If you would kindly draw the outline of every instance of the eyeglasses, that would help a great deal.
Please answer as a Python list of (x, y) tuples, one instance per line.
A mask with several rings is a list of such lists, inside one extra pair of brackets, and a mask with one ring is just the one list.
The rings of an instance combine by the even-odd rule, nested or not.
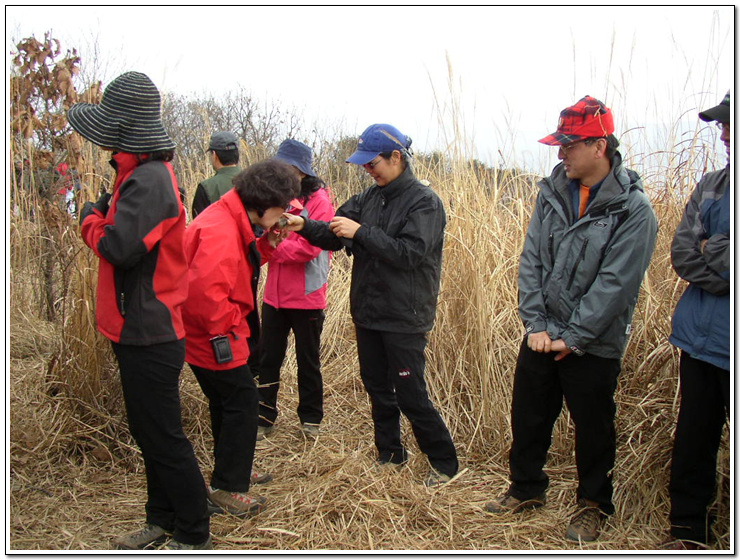
[(363, 165), (364, 168), (372, 170), (376, 166), (384, 159), (380, 155), (379, 157), (372, 161)]
[(591, 145), (595, 142), (601, 138), (588, 138), (585, 139), (562, 145), (559, 146), (563, 153), (567, 153), (570, 149), (579, 144)]
[(719, 130), (720, 129), (722, 132), (726, 126), (728, 130), (730, 129), (730, 125), (731, 124), (727, 123), (716, 122), (715, 124)]

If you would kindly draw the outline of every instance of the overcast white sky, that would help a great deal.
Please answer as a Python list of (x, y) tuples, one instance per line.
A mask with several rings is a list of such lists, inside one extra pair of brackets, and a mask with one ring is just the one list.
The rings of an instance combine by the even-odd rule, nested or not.
[[(554, 150), (536, 142), (555, 129), (560, 110), (587, 94), (600, 98), (614, 109), (618, 135), (627, 143), (645, 130), (669, 129), (679, 122), (694, 128), (698, 110), (715, 105), (733, 83), (735, 63), (734, 6), (568, 7), (398, 7), (378, 6), (356, 7), (207, 7), (181, 6), (159, 7), (6, 7), (6, 60), (16, 41), (34, 34), (40, 40), (49, 29), (65, 48), (78, 48), (84, 66), (94, 64), (105, 84), (123, 71), (136, 70), (148, 74), (161, 90), (179, 93), (222, 92), (242, 87), (264, 102), (278, 102), (294, 109), (311, 124), (357, 134), (374, 122), (389, 122), (413, 138), (417, 151), (444, 148), (446, 139), (454, 136), (450, 109), (457, 104), (457, 124), (464, 129), (470, 155), (494, 164), (513, 161), (541, 171), (556, 163)], [(448, 69), (454, 78), (450, 89)]]

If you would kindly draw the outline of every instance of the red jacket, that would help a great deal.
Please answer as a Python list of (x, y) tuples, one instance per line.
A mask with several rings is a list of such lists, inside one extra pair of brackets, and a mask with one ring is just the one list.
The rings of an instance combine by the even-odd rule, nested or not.
[(83, 221), (81, 231), (84, 242), (100, 257), (97, 292), (96, 315), (98, 331), (114, 342), (131, 345), (150, 345), (178, 340), (186, 336), (181, 316), (181, 307), (187, 295), (186, 273), (187, 269), (182, 245), (185, 231), (185, 212), (181, 202), (174, 172), (169, 163), (158, 161), (137, 164), (135, 155), (120, 153), (113, 155), (121, 175), (117, 179), (106, 217), (96, 211)]
[[(311, 245), (306, 239), (295, 233), (290, 233), (288, 237), (276, 248), (269, 264), (264, 296), (264, 302), (278, 309), (326, 309), (326, 292), (331, 252)], [(328, 222), (334, 217), (334, 210), (326, 190), (321, 188), (310, 195), (300, 215), (306, 218)]]
[[(256, 242), (263, 263), (269, 259), (273, 251), (266, 236), (256, 239), (250, 220), (236, 190), (231, 190), (195, 218), (187, 228), (185, 238), (185, 250), (188, 266), (188, 297), (182, 309), (186, 332), (186, 362), (206, 369), (217, 370), (231, 369), (246, 364), (249, 354), (248, 340), (250, 332), (246, 317), (254, 308), (254, 298), (251, 286), (251, 279), (255, 271), (248, 258), (250, 245)], [(233, 361), (221, 364), (216, 363), (210, 339), (225, 334), (231, 343)]]

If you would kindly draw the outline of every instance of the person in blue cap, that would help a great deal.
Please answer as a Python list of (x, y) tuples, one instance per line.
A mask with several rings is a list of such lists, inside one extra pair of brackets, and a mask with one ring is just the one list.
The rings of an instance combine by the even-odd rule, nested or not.
[(351, 314), (355, 325), (361, 378), (370, 397), (379, 465), (403, 465), (407, 460), (407, 453), (401, 440), (400, 419), (401, 412), (409, 419), (420, 450), (427, 455), (431, 468), (424, 484), (431, 487), (449, 482), (459, 469), (457, 454), (447, 426), (429, 398), (424, 377), (427, 334), (433, 327), (440, 282), (446, 213), (441, 200), (434, 192), (415, 177), (411, 163), (411, 139), (389, 124), (373, 124), (360, 135), (357, 150), (345, 161), (361, 166), (374, 181), (373, 185), (344, 203), (329, 222), (285, 214), (289, 221), (288, 229), (298, 232), (312, 244), (327, 250), (346, 249), (353, 259), (350, 295)]
[[(294, 333), (299, 401), (297, 412), (302, 432), (310, 437), (318, 435), (323, 415), (323, 383), (320, 360), (320, 342), (325, 316), (327, 283), (331, 252), (314, 246), (298, 234), (291, 232), (276, 248), (268, 267), (262, 307), (261, 358), (259, 372), (260, 414), (257, 439), (261, 439), (272, 432), (278, 415), (277, 399), (280, 385), (280, 371), (285, 359), (290, 331)], [(328, 221), (334, 216), (334, 210), (324, 182), (312, 168), (313, 153), (310, 147), (294, 139), (286, 139), (281, 144), (274, 158), (290, 165), (300, 180), (301, 191), (298, 200), (303, 207), (292, 210), (309, 219)]]
[(706, 549), (712, 523), (708, 511), (716, 492), (717, 456), (725, 423), (729, 417), (731, 405), (730, 379), (731, 375), (731, 236), (731, 126), (730, 91), (718, 105), (699, 113), (699, 118), (706, 122), (715, 122), (726, 150), (727, 164), (723, 169), (706, 173), (693, 191), (675, 233), (671, 248), (671, 261), (676, 273), (689, 283), (678, 303), (672, 319), (672, 330), (669, 341), (681, 350), (679, 369), (681, 399), (673, 448), (669, 490), (670, 498), (670, 539), (664, 548), (676, 550)]

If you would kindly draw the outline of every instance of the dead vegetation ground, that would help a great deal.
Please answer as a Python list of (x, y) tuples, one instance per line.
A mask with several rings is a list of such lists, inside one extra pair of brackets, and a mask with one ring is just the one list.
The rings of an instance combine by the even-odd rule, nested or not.
[[(287, 361), (280, 398), (282, 412), (275, 432), (257, 447), (256, 468), (274, 474), (273, 482), (255, 489), (269, 499), (266, 511), (247, 521), (224, 515), (211, 517), (215, 548), (221, 550), (285, 551), (363, 551), (650, 550), (659, 547), (667, 529), (667, 477), (669, 450), (664, 441), (648, 441), (658, 433), (646, 426), (639, 427), (640, 441), (623, 424), (641, 406), (624, 395), (619, 397), (620, 441), (615, 479), (617, 512), (610, 518), (598, 543), (577, 545), (562, 538), (574, 506), (576, 475), (571, 448), (554, 446), (547, 469), (551, 477), (547, 507), (515, 517), (485, 514), (482, 505), (507, 486), (507, 471), (502, 459), (509, 441), (484, 441), (457, 433), (455, 420), (450, 421), (462, 464), (458, 478), (440, 489), (429, 490), (420, 483), (429, 468), (404, 423), (405, 439), (413, 456), (400, 472), (376, 469), (368, 400), (357, 374), (354, 353), (334, 357), (325, 365), (326, 415), (319, 438), (307, 440), (297, 428), (294, 362)], [(51, 388), (47, 376), (48, 360), (55, 345), (51, 330), (15, 321), (11, 328), (10, 410), (9, 551), (78, 550), (106, 550), (115, 535), (137, 528), (142, 521), (145, 495), (143, 464), (120, 413), (107, 417)], [(210, 437), (205, 400), (187, 367), (181, 380), (184, 421), (204, 473), (211, 472)], [(715, 548), (729, 550), (729, 455), (726, 438), (721, 453)], [(572, 437), (563, 418), (556, 427), (555, 440)], [(663, 473), (649, 481), (641, 473)]]

